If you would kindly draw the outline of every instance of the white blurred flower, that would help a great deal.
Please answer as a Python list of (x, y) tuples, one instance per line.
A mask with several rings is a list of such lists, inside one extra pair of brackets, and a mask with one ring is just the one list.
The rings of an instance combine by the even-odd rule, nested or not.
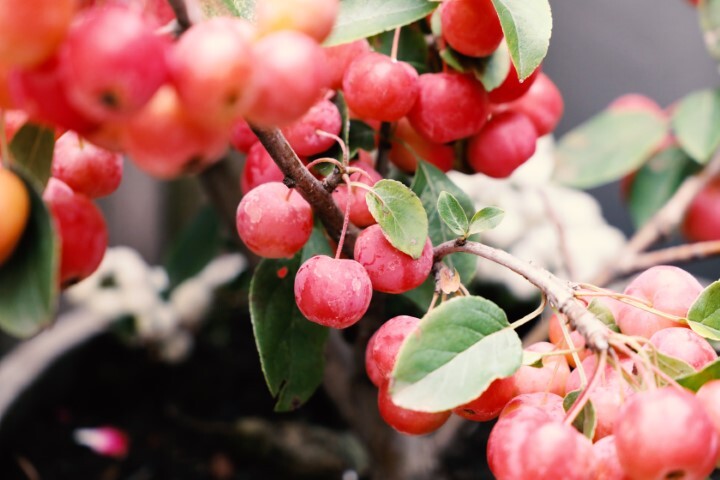
[(177, 314), (181, 322), (186, 326), (193, 328), (200, 323), (211, 304), (212, 298), (212, 291), (205, 282), (196, 277), (196, 278), (185, 281), (173, 290), (169, 300), (173, 309)]

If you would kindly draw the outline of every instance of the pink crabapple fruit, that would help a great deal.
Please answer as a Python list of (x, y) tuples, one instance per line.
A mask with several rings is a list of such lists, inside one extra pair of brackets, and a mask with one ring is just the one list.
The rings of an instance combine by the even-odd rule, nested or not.
[(283, 182), (284, 175), (262, 144), (257, 140), (254, 145), (248, 151), (242, 171), (240, 184), (242, 193), (246, 194), (258, 186), (270, 182)]
[(486, 122), (489, 112), (489, 106), (486, 92), (481, 84), (472, 77), (456, 73), (427, 73), (419, 76), (418, 81), (420, 87), (417, 100), (408, 115), (408, 119), (413, 128), (421, 135), (434, 143), (445, 143), (470, 136), (478, 132)]
[(348, 67), (343, 78), (343, 91), (349, 108), (363, 118), (390, 122), (398, 120), (406, 115), (414, 105), (418, 95), (418, 73), (412, 66), (407, 63), (394, 60), (387, 56), (379, 53), (372, 52), (366, 54), (352, 62)]
[(93, 119), (101, 121), (127, 118), (141, 109), (168, 78), (167, 54), (169, 46), (168, 40), (156, 35), (141, 13), (132, 9), (115, 6), (89, 8), (78, 15), (72, 25), (60, 53), (60, 61), (69, 98), (78, 109)]
[(563, 98), (558, 88), (550, 78), (541, 71), (526, 93), (516, 100), (509, 103), (499, 105), (496, 108), (501, 110), (506, 109), (524, 114), (528, 117), (535, 127), (538, 137), (543, 136), (554, 131), (560, 120), (564, 111), (564, 103)]
[(642, 94), (629, 93), (621, 96), (612, 101), (608, 106), (607, 109), (613, 111), (643, 111), (653, 113), (660, 117), (664, 118), (668, 115), (659, 104), (652, 99)]
[[(623, 294), (637, 297), (646, 302), (653, 308), (665, 313), (681, 317), (687, 315), (689, 309), (703, 289), (702, 285), (690, 274), (680, 268), (672, 266), (655, 266), (643, 272), (628, 284)], [(665, 328), (682, 326), (680, 323), (625, 303), (617, 303), (615, 317), (621, 332), (627, 335), (637, 335), (649, 338), (656, 332)]]
[(428, 237), (420, 257), (416, 259), (398, 250), (390, 244), (379, 225), (372, 225), (360, 233), (355, 244), (354, 255), (356, 260), (365, 268), (372, 282), (373, 289), (381, 292), (398, 294), (411, 290), (417, 287), (427, 279), (433, 264), (433, 256), (432, 245)]
[(339, 135), (342, 127), (342, 119), (337, 106), (328, 100), (322, 100), (313, 106), (297, 121), (283, 128), (282, 132), (293, 149), (300, 156), (310, 156), (318, 154), (327, 150), (335, 144), (335, 139), (318, 134), (318, 130), (334, 135)]
[(423, 160), (446, 172), (452, 168), (455, 160), (455, 153), (453, 147), (440, 143), (435, 143), (425, 138), (414, 130), (407, 118), (402, 118), (396, 124), (391, 141), (391, 148), (388, 153), (388, 157), (397, 167), (406, 172), (412, 173), (416, 171), (419, 160)]
[[(375, 224), (376, 221), (370, 212), (366, 199), (367, 191), (360, 187), (352, 186), (352, 197), (350, 201), (350, 221), (355, 225), (359, 227), (364, 227)], [(362, 162), (356, 161), (351, 163), (351, 166), (362, 169), (367, 175), (361, 174), (357, 172), (351, 174), (349, 179), (353, 182), (357, 182), (372, 186), (383, 177), (373, 168)], [(346, 184), (340, 184), (332, 194), (334, 200), (341, 211), (344, 211), (347, 205), (348, 188)]]
[(56, 141), (52, 165), (52, 176), (64, 182), (77, 193), (81, 193), (91, 198), (98, 198), (112, 194), (120, 185), (123, 172), (123, 161), (121, 155), (98, 147), (81, 139), (74, 131), (68, 131)]
[(687, 480), (703, 480), (713, 471), (718, 452), (718, 436), (710, 418), (697, 398), (689, 392), (671, 387), (666, 387), (636, 393), (626, 402), (617, 419), (614, 428), (614, 433), (618, 456), (623, 469), (630, 478), (655, 479), (680, 478)]
[[(516, 390), (518, 394), (524, 393), (543, 392), (548, 391), (561, 396), (565, 395), (565, 385), (570, 372), (568, 364), (563, 355), (552, 355), (543, 357), (542, 362), (542, 367), (539, 368), (525, 365), (521, 366), (513, 375), (516, 386)], [(554, 345), (548, 342), (539, 342), (526, 347), (526, 350), (531, 352), (548, 353), (558, 349)]]
[(689, 240), (695, 242), (720, 240), (720, 215), (718, 213), (720, 206), (720, 177), (715, 177), (695, 196), (686, 212), (683, 220), (681, 229), (684, 236)]
[(338, 329), (347, 328), (360, 320), (368, 309), (372, 295), (372, 284), (364, 268), (356, 261), (348, 259), (337, 259), (322, 255), (318, 255), (311, 258), (302, 264), (296, 275), (294, 290), (296, 303), (303, 315), (309, 320), (324, 326)]
[(467, 149), (467, 157), (469, 165), (476, 171), (494, 178), (505, 178), (512, 174), (516, 169), (532, 157), (536, 150), (537, 134), (532, 122), (523, 114), (511, 111), (506, 111), (493, 116), (477, 134), (470, 139)]
[[(696, 398), (703, 406), (706, 412), (709, 416), (715, 429), (719, 444), (720, 446), (720, 380), (711, 380), (700, 387), (696, 394)], [(719, 448), (717, 463), (720, 464), (720, 450)]]
[(596, 441), (593, 445), (593, 452), (597, 463), (597, 467), (595, 480), (632, 480), (625, 474), (619, 461), (614, 435), (608, 435)]
[(550, 417), (551, 420), (561, 422), (565, 417), (566, 413), (563, 404), (563, 397), (553, 393), (547, 392), (536, 392), (516, 395), (509, 401), (501, 411), (499, 415), (501, 419), (511, 414), (517, 410), (528, 407), (537, 408), (541, 410)]
[[(559, 315), (553, 314), (550, 318), (548, 324), (548, 334), (550, 342), (554, 344), (558, 349), (563, 350), (571, 349), (565, 340), (560, 322), (562, 321)], [(568, 325), (568, 327), (573, 348), (580, 349), (578, 355), (581, 361), (593, 353), (585, 347), (586, 343), (584, 337), (578, 332), (574, 330)], [(572, 354), (568, 353), (565, 357), (570, 367), (575, 368), (576, 366)]]
[(341, 89), (344, 75), (349, 65), (356, 59), (371, 51), (369, 42), (363, 38), (352, 42), (323, 48), (326, 54), (329, 87), (335, 90)]
[(440, 428), (448, 419), (451, 413), (450, 411), (431, 413), (411, 410), (400, 407), (393, 403), (387, 385), (380, 387), (378, 394), (378, 406), (381, 417), (386, 423), (399, 432), (408, 435), (423, 435), (431, 433)]
[(303, 247), (310, 237), (313, 225), (313, 215), (311, 207), (295, 190), (291, 190), (281, 182), (270, 182), (258, 186), (250, 191), (243, 197), (238, 206), (236, 216), (236, 225), (239, 236), (248, 248), (257, 255), (267, 258), (290, 258)]
[(441, 19), (443, 38), (456, 50), (465, 55), (473, 57), (484, 57), (493, 53), (499, 46), (504, 36), (498, 15), (491, 0), (447, 0), (442, 4)]
[(479, 397), (472, 401), (453, 409), (453, 413), (471, 421), (484, 422), (496, 418), (508, 403), (516, 394), (514, 381), (513, 377), (495, 379)]
[(255, 13), (258, 35), (263, 36), (275, 32), (285, 30), (291, 30), (301, 32), (319, 42), (323, 42), (332, 30), (340, 5), (340, 0), (264, 0), (257, 3)]
[(230, 134), (230, 142), (233, 147), (239, 151), (247, 154), (253, 145), (258, 142), (258, 138), (244, 119), (238, 119), (232, 127)]
[(699, 370), (719, 357), (710, 344), (702, 337), (693, 331), (687, 328), (677, 327), (671, 327), (657, 331), (651, 336), (649, 340), (657, 349), (661, 353), (685, 361), (696, 370)]
[(44, 192), (43, 197), (51, 212), (57, 228), (61, 246), (60, 275), (60, 285), (68, 286), (85, 278), (95, 271), (101, 262), (106, 250), (108, 242), (108, 236), (106, 224), (102, 213), (89, 198), (84, 195), (76, 193), (62, 181), (51, 178)]
[(378, 387), (384, 385), (389, 379), (395, 364), (400, 347), (408, 336), (416, 330), (420, 319), (412, 316), (400, 315), (387, 320), (372, 336), (368, 342), (366, 356), (366, 369), (372, 382)]
[(536, 68), (529, 76), (522, 81), (520, 81), (515, 65), (511, 62), (509, 72), (501, 85), (488, 93), (488, 98), (491, 103), (498, 104), (510, 102), (519, 99), (529, 90), (541, 71), (540, 67)]

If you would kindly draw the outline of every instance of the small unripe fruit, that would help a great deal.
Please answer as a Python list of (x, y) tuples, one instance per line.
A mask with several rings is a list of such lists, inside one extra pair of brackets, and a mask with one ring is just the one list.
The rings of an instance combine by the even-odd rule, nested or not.
[(100, 264), (107, 248), (108, 236), (106, 224), (102, 213), (88, 197), (76, 193), (60, 180), (51, 178), (47, 185), (43, 197), (49, 208), (55, 221), (61, 245), (60, 282), (62, 286), (69, 286), (85, 278), (94, 272)]
[(521, 113), (506, 111), (493, 116), (487, 124), (474, 136), (470, 140), (467, 151), (468, 162), (474, 170), (494, 178), (506, 178), (521, 165), (531, 158), (535, 152), (537, 140), (537, 133), (531, 121)]
[(239, 203), (236, 216), (236, 224), (239, 236), (248, 248), (257, 255), (268, 258), (282, 258), (291, 257), (303, 247), (310, 237), (313, 225), (313, 216), (311, 207), (296, 191), (288, 189), (284, 184), (277, 182), (270, 182), (259, 186), (247, 193)]
[(396, 121), (405, 116), (413, 106), (418, 96), (418, 73), (412, 66), (404, 62), (399, 62), (379, 53), (367, 53), (350, 64), (345, 73), (343, 80), (343, 90), (348, 105), (359, 117), (389, 122)]
[(283, 30), (292, 30), (304, 33), (318, 42), (322, 42), (331, 33), (339, 8), (340, 0), (263, 0), (257, 3), (255, 11), (256, 23), (260, 36)]
[(499, 18), (491, 0), (447, 0), (442, 5), (441, 18), (443, 38), (456, 50), (465, 55), (475, 57), (484, 57), (490, 55), (497, 49), (504, 37)]
[(429, 239), (426, 240), (421, 256), (416, 260), (393, 247), (387, 239), (379, 225), (372, 225), (364, 230), (357, 238), (354, 251), (354, 257), (367, 271), (375, 290), (387, 293), (402, 293), (414, 289), (424, 282), (427, 278), (432, 267), (433, 259), (432, 245)]
[(408, 435), (423, 435), (431, 433), (440, 428), (447, 420), (450, 416), (450, 411), (433, 413), (422, 412), (406, 409), (393, 404), (387, 385), (379, 388), (378, 397), (378, 406), (380, 414), (385, 422), (399, 432)]
[(427, 139), (436, 143), (445, 143), (473, 135), (481, 129), (487, 120), (489, 112), (489, 106), (486, 92), (480, 83), (472, 77), (456, 73), (436, 73), (419, 75), (419, 94), (414, 106), (408, 115), (408, 119), (415, 130)]
[(0, 267), (8, 260), (21, 239), (30, 215), (30, 198), (26, 186), (18, 176), (8, 169), (0, 168), (0, 213), (0, 259)]
[(482, 394), (474, 400), (452, 410), (454, 413), (466, 419), (474, 421), (482, 422), (491, 420), (497, 417), (510, 400), (516, 395), (514, 379), (511, 377), (494, 380)]
[(282, 129), (283, 133), (293, 149), (299, 156), (310, 156), (318, 154), (327, 150), (335, 144), (335, 139), (318, 134), (317, 130), (338, 136), (342, 128), (342, 119), (337, 106), (328, 100), (322, 100), (316, 104), (301, 118), (296, 122)]
[(400, 315), (385, 322), (373, 335), (367, 344), (366, 367), (371, 380), (376, 386), (380, 387), (387, 382), (394, 367), (399, 350), (404, 341), (417, 327), (420, 319), (415, 317), (404, 315)]
[(101, 149), (86, 141), (81, 140), (75, 132), (68, 131), (56, 141), (52, 165), (52, 176), (63, 181), (77, 193), (81, 193), (91, 198), (103, 197), (111, 194), (118, 188), (122, 179), (123, 169), (123, 162), (120, 154)]
[(514, 64), (511, 63), (509, 73), (501, 85), (488, 93), (489, 102), (497, 104), (500, 103), (506, 103), (520, 98), (529, 90), (540, 72), (539, 67), (531, 74), (521, 82)]
[(303, 315), (309, 320), (324, 326), (341, 329), (351, 326), (361, 319), (369, 306), (372, 295), (372, 287), (369, 277), (361, 265), (354, 260), (340, 259), (319, 255), (308, 259), (300, 268), (296, 276), (294, 289), (296, 302)]

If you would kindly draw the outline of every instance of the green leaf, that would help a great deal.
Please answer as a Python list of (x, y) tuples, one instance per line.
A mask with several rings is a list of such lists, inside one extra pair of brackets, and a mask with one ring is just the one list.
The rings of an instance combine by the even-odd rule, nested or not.
[(553, 178), (566, 185), (578, 188), (588, 188), (598, 186), (618, 179), (642, 165), (646, 160), (663, 142), (667, 133), (667, 122), (657, 114), (634, 110), (606, 110), (568, 133), (559, 141), (556, 151), (556, 167)]
[(46, 186), (51, 174), (52, 163), (55, 140), (55, 134), (53, 130), (37, 125), (28, 123), (23, 126), (14, 136), (9, 146), (10, 150), (15, 161), (23, 167), (23, 171), (25, 172), (42, 187)]
[(31, 208), (27, 225), (20, 241), (10, 258), (0, 266), (0, 328), (12, 335), (20, 337), (32, 336), (52, 322), (57, 304), (58, 293), (59, 243), (50, 213), (35, 186), (36, 182), (17, 169), (27, 188), (30, 196)]
[(220, 220), (214, 208), (207, 206), (202, 208), (191, 222), (180, 234), (171, 246), (165, 262), (165, 266), (170, 282), (170, 290), (184, 281), (198, 274), (219, 252), (222, 244), (221, 227)]
[(549, 0), (492, 0), (500, 19), (501, 24), (510, 52), (512, 59), (521, 80), (527, 78), (540, 64), (546, 55), (548, 50), (550, 37), (552, 32), (552, 18)]
[(528, 366), (536, 368), (542, 368), (543, 366), (542, 361), (544, 357), (543, 353), (526, 350), (523, 350), (522, 365), (524, 366)]
[(507, 43), (503, 40), (497, 50), (484, 60), (478, 67), (474, 68), (474, 72), (476, 77), (483, 85), (486, 91), (491, 91), (501, 85), (506, 78), (510, 70), (511, 61), (510, 54)]
[(464, 236), (467, 234), (469, 225), (467, 216), (465, 212), (457, 199), (450, 193), (445, 191), (441, 192), (437, 202), (437, 207), (438, 213), (443, 222), (456, 234), (459, 236)]
[(402, 407), (418, 411), (437, 412), (451, 409), (473, 400), (483, 393), (494, 380), (510, 376), (520, 367), (523, 356), (521, 342), (516, 332), (510, 328), (504, 311), (488, 300), (478, 297), (456, 297), (442, 304), (425, 315), (414, 333), (407, 337), (400, 349), (392, 375), (391, 391), (393, 402)]
[(328, 46), (350, 42), (361, 38), (365, 38), (412, 23), (426, 16), (436, 8), (439, 4), (426, 0), (341, 0), (340, 11), (332, 32), (324, 44)]
[(661, 370), (672, 378), (684, 377), (695, 373), (695, 369), (685, 361), (681, 359), (655, 351), (653, 355), (656, 359), (657, 365)]
[(619, 334), (619, 328), (616, 323), (616, 321), (612, 312), (608, 306), (601, 300), (593, 299), (589, 305), (588, 305), (587, 309), (609, 328), (615, 332)]
[(422, 203), (415, 193), (399, 181), (384, 179), (376, 183), (373, 188), (365, 197), (370, 211), (373, 217), (381, 227), (387, 239), (394, 247), (415, 259), (420, 258), (428, 236), (428, 218)]
[[(433, 246), (456, 238), (455, 234), (441, 219), (436, 206), (441, 193), (445, 191), (453, 195), (458, 201), (469, 218), (474, 212), (474, 205), (467, 195), (448, 178), (443, 172), (433, 165), (423, 161), (419, 161), (411, 188), (419, 197), (428, 215), (429, 233)], [(477, 259), (474, 255), (462, 253), (456, 253), (445, 257), (444, 262), (453, 270), (457, 270), (463, 283), (469, 282), (475, 275)], [(429, 305), (429, 297), (425, 305)]]
[(469, 231), (470, 235), (493, 229), (501, 223), (504, 217), (505, 213), (502, 209), (495, 207), (485, 207), (474, 214), (470, 222)]
[(221, 16), (230, 16), (241, 17), (250, 20), (254, 19), (255, 4), (256, 0), (199, 0), (200, 6), (206, 18)]
[(369, 152), (375, 149), (375, 130), (367, 124), (359, 120), (350, 120), (348, 141), (349, 149), (349, 154), (351, 158), (355, 156), (360, 148), (361, 149)]
[(720, 340), (720, 281), (716, 281), (702, 291), (689, 310), (687, 315), (688, 323), (692, 330), (704, 337), (716, 341)]
[(720, 359), (718, 359), (707, 365), (701, 370), (695, 373), (678, 378), (675, 380), (682, 386), (696, 392), (706, 383), (715, 380), (720, 379)]
[(698, 3), (696, 7), (698, 10), (701, 28), (704, 34), (703, 37), (708, 51), (716, 61), (720, 61), (720, 0), (705, 0)]
[(670, 199), (684, 179), (696, 171), (696, 165), (688, 155), (681, 149), (677, 147), (670, 147), (652, 156), (649, 161), (638, 170), (632, 182), (629, 198), (629, 208), (632, 219), (636, 227), (642, 226)]
[(693, 159), (702, 164), (707, 163), (720, 144), (720, 90), (705, 90), (692, 93), (680, 101), (672, 116), (672, 126), (679, 144)]
[(316, 229), (302, 253), (291, 259), (263, 259), (255, 271), (250, 287), (250, 314), (263, 372), (271, 394), (277, 398), (275, 411), (287, 411), (295, 409), (307, 401), (322, 381), (324, 366), (324, 346), (328, 332), (327, 328), (306, 320), (297, 307), (294, 298), (294, 281), (296, 273), (304, 259), (319, 253), (329, 253), (329, 248), (322, 234)]
[(444, 63), (446, 64), (456, 71), (461, 73), (465, 73), (466, 69), (464, 65), (463, 56), (457, 52), (448, 47), (439, 51), (439, 54)]
[[(587, 400), (587, 402), (574, 420), (573, 425), (576, 429), (588, 438), (592, 440), (595, 434), (597, 423), (596, 412), (591, 400)], [(571, 392), (570, 392), (564, 397), (563, 406), (566, 412), (571, 408), (579, 396), (582, 392), (582, 390), (576, 390)]]
[[(409, 63), (421, 74), (427, 72), (427, 63), (429, 52), (428, 45), (424, 34), (417, 24), (402, 29), (398, 47), (397, 59)], [(390, 56), (394, 37), (394, 31), (387, 31), (378, 36), (379, 43), (374, 50)]]

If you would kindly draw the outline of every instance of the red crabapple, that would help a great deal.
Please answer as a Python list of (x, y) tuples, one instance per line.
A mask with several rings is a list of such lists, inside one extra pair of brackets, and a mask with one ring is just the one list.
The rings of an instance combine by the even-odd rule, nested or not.
[(245, 97), (246, 119), (251, 123), (262, 127), (285, 126), (301, 118), (320, 98), (327, 83), (327, 77), (324, 52), (320, 46), (311, 38), (299, 32), (281, 31), (269, 35), (259, 40), (254, 47), (255, 62), (252, 76)]
[(420, 319), (415, 317), (404, 315), (399, 315), (385, 322), (372, 336), (368, 342), (366, 360), (366, 370), (369, 372), (373, 371), (375, 378), (370, 377), (374, 384), (379, 387), (385, 384), (390, 377), (394, 367), (399, 350), (404, 341), (417, 327)]
[(327, 150), (335, 144), (335, 140), (330, 137), (317, 134), (318, 130), (334, 135), (339, 135), (342, 128), (342, 119), (337, 106), (328, 100), (322, 100), (317, 103), (297, 121), (283, 128), (282, 132), (293, 149), (299, 156), (310, 156), (318, 154)]
[(303, 315), (309, 320), (324, 326), (341, 329), (351, 326), (361, 319), (367, 310), (372, 296), (372, 286), (370, 279), (362, 266), (357, 261), (346, 259), (335, 259), (327, 256), (319, 255), (311, 258), (301, 265), (296, 276), (294, 288), (296, 303)]
[(408, 115), (408, 119), (415, 130), (427, 139), (436, 143), (445, 143), (473, 135), (481, 129), (487, 120), (489, 112), (489, 106), (486, 93), (482, 85), (475, 78), (457, 73), (432, 73), (420, 75), (418, 81), (420, 89), (417, 100)]
[(644, 95), (631, 93), (623, 95), (615, 99), (608, 105), (607, 109), (613, 111), (643, 111), (653, 113), (663, 118), (667, 118), (667, 113), (652, 99)]
[[(647, 301), (651, 307), (662, 312), (682, 317), (686, 316), (690, 307), (702, 291), (703, 287), (692, 275), (677, 267), (671, 266), (655, 266), (645, 271), (635, 278), (626, 288), (624, 294), (637, 297), (643, 301)], [(624, 303), (619, 303), (616, 308), (617, 312), (615, 316), (618, 326), (622, 333), (629, 335), (637, 335), (649, 338), (656, 332), (665, 328), (683, 326), (679, 323)]]
[(559, 479), (568, 480), (584, 480), (590, 478), (595, 478), (596, 462), (591, 441), (572, 426), (563, 423), (547, 422), (530, 432), (528, 436), (524, 438), (520, 451), (520, 455), (523, 460), (520, 465), (520, 478), (526, 479), (549, 480)]
[(602, 438), (593, 444), (593, 450), (597, 463), (597, 467), (595, 480), (632, 480), (625, 474), (619, 461), (614, 435), (609, 435)]
[[(711, 380), (703, 385), (697, 392), (696, 395), (697, 400), (702, 404), (706, 412), (709, 416), (715, 429), (720, 444), (720, 380)], [(718, 461), (720, 461), (720, 451), (719, 449), (718, 457)]]
[(381, 417), (386, 423), (399, 432), (408, 435), (423, 435), (431, 433), (440, 428), (447, 420), (451, 414), (449, 411), (432, 413), (416, 411), (403, 408), (394, 404), (388, 391), (388, 385), (380, 386), (378, 393), (378, 406)]
[(540, 72), (540, 66), (537, 69), (521, 82), (514, 64), (511, 63), (509, 72), (502, 84), (487, 94), (490, 102), (495, 104), (511, 102), (520, 98), (529, 90)]
[(254, 61), (251, 44), (254, 29), (248, 22), (240, 18), (217, 17), (191, 26), (175, 44), (169, 57), (170, 77), (187, 112), (197, 120), (209, 124), (226, 125), (235, 121), (242, 115), (244, 104), (243, 100), (252, 72)]
[(567, 414), (563, 405), (564, 398), (556, 394), (548, 392), (536, 392), (517, 395), (509, 401), (499, 414), (500, 420), (515, 411), (527, 407), (538, 408), (550, 417), (554, 421), (562, 422)]
[(168, 77), (168, 68), (166, 59), (168, 46), (167, 40), (156, 35), (141, 13), (132, 9), (113, 6), (88, 9), (80, 13), (76, 18), (60, 53), (60, 59), (66, 87), (71, 101), (85, 114), (99, 121), (125, 118), (139, 111), (151, 98)]
[[(350, 220), (355, 226), (364, 227), (377, 223), (370, 212), (366, 200), (367, 191), (359, 187), (352, 187), (352, 197), (350, 201)], [(350, 166), (362, 169), (367, 175), (356, 172), (350, 175), (351, 182), (359, 182), (371, 186), (383, 178), (376, 170), (361, 161), (352, 162)], [(344, 211), (347, 205), (348, 188), (346, 184), (341, 184), (336, 189), (332, 195), (339, 208)]]
[(231, 130), (230, 137), (230, 142), (234, 148), (239, 151), (247, 154), (253, 145), (258, 142), (258, 138), (244, 119), (240, 119), (236, 121)]
[(60, 284), (66, 287), (85, 278), (95, 271), (101, 262), (106, 250), (108, 242), (108, 236), (106, 224), (101, 212), (89, 198), (74, 191), (60, 180), (51, 178), (44, 192), (43, 197), (53, 216), (60, 240), (61, 248), (60, 273)]
[(91, 198), (97, 198), (109, 195), (118, 188), (122, 179), (123, 169), (123, 160), (120, 154), (105, 150), (83, 140), (73, 131), (68, 131), (56, 141), (52, 165), (52, 175), (65, 183), (77, 193), (81, 193)]
[(396, 61), (385, 55), (378, 53), (372, 52), (366, 54), (352, 62), (348, 67), (343, 78), (343, 91), (349, 108), (358, 115), (365, 118), (390, 122), (398, 120), (406, 115), (414, 105), (418, 95), (418, 73), (410, 64)]
[(447, 0), (442, 5), (441, 18), (443, 38), (456, 50), (465, 55), (475, 57), (484, 57), (490, 55), (497, 49), (503, 38), (503, 33), (498, 15), (491, 0)]
[(185, 111), (173, 87), (165, 84), (155, 95), (142, 111), (137, 114), (126, 124), (122, 134), (122, 141), (127, 153), (138, 167), (149, 174), (162, 179), (174, 178), (182, 174), (200, 170), (220, 158), (225, 152), (227, 148), (229, 133), (222, 129), (211, 129), (194, 121)]
[(709, 343), (702, 337), (690, 329), (678, 327), (671, 327), (657, 331), (650, 338), (650, 342), (656, 347), (659, 352), (669, 356), (683, 360), (697, 370), (701, 369), (708, 364), (716, 360), (718, 355)]
[(332, 30), (339, 8), (340, 0), (264, 0), (257, 3), (255, 13), (257, 27), (260, 36), (283, 30), (292, 30), (304, 33), (318, 42), (323, 42)]
[[(548, 324), (548, 334), (550, 342), (557, 346), (558, 349), (563, 350), (569, 349), (570, 347), (565, 340), (562, 330), (560, 317), (556, 314), (553, 314), (550, 318)], [(592, 354), (590, 350), (585, 348), (586, 343), (585, 339), (580, 333), (575, 330), (572, 330), (568, 324), (568, 329), (570, 334), (570, 338), (573, 348), (580, 349), (578, 355), (581, 361)], [(576, 367), (572, 354), (566, 354), (565, 357), (571, 367)]]
[(495, 379), (479, 397), (472, 401), (453, 409), (454, 413), (466, 419), (474, 421), (482, 422), (491, 420), (497, 417), (503, 409), (516, 394), (514, 381), (513, 377)]
[(505, 104), (501, 107), (524, 114), (530, 119), (534, 126), (539, 137), (543, 136), (555, 130), (563, 114), (564, 108), (564, 103), (563, 98), (558, 88), (549, 77), (541, 71), (526, 93), (518, 99), (512, 102)]
[(366, 270), (372, 282), (373, 289), (381, 292), (398, 294), (411, 290), (419, 286), (427, 279), (433, 264), (433, 254), (431, 241), (427, 238), (421, 255), (418, 259), (414, 259), (410, 256), (398, 250), (390, 244), (379, 225), (372, 225), (364, 230), (358, 237), (355, 244), (354, 257)]
[[(561, 396), (565, 395), (565, 385), (570, 372), (568, 364), (563, 355), (553, 355), (543, 357), (542, 362), (542, 368), (524, 365), (519, 368), (513, 376), (515, 380), (517, 394), (549, 391)], [(548, 342), (538, 342), (527, 347), (526, 350), (532, 352), (548, 353), (557, 349), (554, 345)]]
[(685, 214), (682, 225), (682, 233), (689, 240), (694, 242), (720, 240), (720, 214), (718, 213), (720, 206), (720, 177), (716, 177), (709, 182), (695, 197), (692, 201)]
[(0, 64), (8, 66), (30, 67), (39, 64), (49, 57), (61, 43), (70, 25), (76, 7), (75, 0), (3, 0), (0, 4)]
[(0, 267), (8, 260), (21, 240), (27, 224), (31, 209), (31, 203), (27, 188), (21, 178), (7, 168), (0, 168), (0, 209), (3, 213), (0, 217)]
[(9, 79), (12, 69), (9, 67), (0, 64), (0, 108), (9, 109), (13, 109), (18, 107), (14, 101), (10, 90)]
[(256, 187), (269, 182), (282, 182), (285, 176), (261, 143), (257, 140), (247, 154), (241, 175), (241, 179), (240, 184), (242, 193), (246, 194)]
[(493, 116), (477, 134), (470, 139), (467, 149), (467, 161), (474, 170), (494, 178), (506, 178), (521, 165), (531, 158), (535, 152), (537, 140), (537, 133), (531, 121), (523, 114), (511, 111), (506, 111)]
[(313, 222), (313, 215), (311, 207), (295, 190), (291, 190), (282, 183), (278, 182), (270, 182), (261, 185), (248, 192), (239, 203), (236, 216), (236, 224), (239, 236), (248, 248), (254, 253), (262, 257), (271, 258), (290, 258), (303, 247), (308, 240), (312, 232)]
[(388, 157), (397, 167), (406, 172), (413, 173), (417, 168), (418, 161), (423, 160), (432, 164), (444, 172), (449, 171), (453, 166), (455, 155), (454, 149), (450, 146), (428, 140), (416, 132), (406, 118), (402, 118), (397, 122), (396, 127), (392, 135), (391, 148), (388, 153)]
[(345, 72), (350, 64), (356, 59), (365, 54), (370, 52), (370, 46), (367, 40), (363, 38), (352, 42), (324, 48), (326, 54), (328, 75), (329, 77), (328, 83), (330, 88), (337, 90), (342, 88), (342, 83)]
[(620, 463), (630, 478), (655, 479), (678, 478), (704, 480), (713, 470), (718, 452), (718, 436), (709, 417), (698, 400), (689, 392), (671, 387), (667, 387), (637, 393), (627, 401), (615, 423), (614, 434)]
[(4, 110), (5, 124), (5, 133), (6, 139), (9, 143), (14, 136), (28, 121), (28, 116), (26, 112), (22, 110)]

